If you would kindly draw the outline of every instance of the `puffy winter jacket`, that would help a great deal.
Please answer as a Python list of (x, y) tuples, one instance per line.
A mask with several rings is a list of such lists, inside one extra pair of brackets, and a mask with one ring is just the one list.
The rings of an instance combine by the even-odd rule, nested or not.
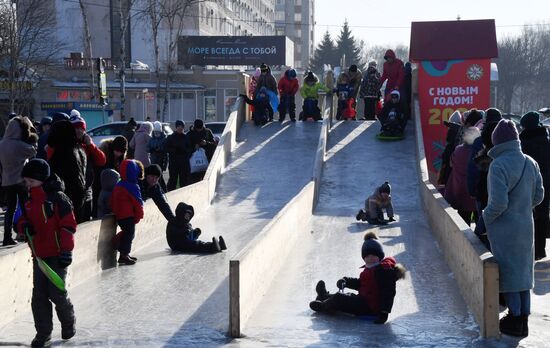
[(32, 134), (29, 129), (30, 125), (30, 121), (27, 123), (24, 118), (18, 116), (10, 120), (5, 131), (4, 137), (0, 143), (0, 162), (2, 169), (2, 186), (8, 186), (17, 184), (23, 181), (21, 174), (23, 167), (29, 158), (35, 156), (37, 152), (35, 143), (38, 137), (35, 133), (31, 140)]
[(284, 95), (289, 96), (293, 96), (298, 92), (299, 86), (298, 80), (295, 78), (289, 78), (289, 71), (291, 70), (287, 70), (284, 75), (280, 80), (279, 79), (278, 86), (279, 93), (282, 97)]
[(360, 93), (360, 98), (379, 98), (380, 94), (379, 86), (380, 74), (375, 67), (371, 66), (367, 70), (363, 78)]
[(386, 51), (385, 56), (394, 58), (394, 62), (390, 63), (386, 61), (383, 65), (383, 73), (380, 79), (380, 84), (384, 84), (384, 81), (388, 80), (386, 87), (386, 91), (390, 91), (396, 89), (400, 89), (403, 83), (404, 73), (404, 65), (402, 61), (396, 57), (395, 52), (391, 49)]
[(154, 133), (147, 146), (147, 150), (150, 155), (151, 164), (156, 164), (160, 166), (163, 171), (167, 169), (168, 157), (166, 149), (166, 135), (162, 132), (154, 132)]
[(42, 258), (54, 256), (58, 256), (63, 252), (69, 252), (73, 250), (74, 246), (74, 234), (77, 226), (71, 203), (69, 199), (63, 192), (64, 188), (63, 184), (54, 173), (42, 186), (32, 188), (30, 191), (30, 198), (24, 204), (24, 212), (18, 223), (18, 227), (19, 233), (24, 235), (26, 232), (24, 229), (25, 225), (30, 224), (34, 230), (33, 242), (35, 251), (35, 256)]
[(320, 82), (316, 82), (312, 84), (310, 84), (304, 83), (300, 91), (301, 96), (305, 99), (318, 99), (319, 97), (319, 92), (323, 92), (327, 93), (331, 91), (321, 83)]
[(346, 287), (358, 291), (360, 296), (367, 302), (369, 308), (375, 313), (383, 312), (390, 313), (393, 306), (394, 298), (396, 294), (396, 284), (397, 280), (402, 279), (405, 274), (405, 270), (402, 265), (396, 263), (396, 260), (392, 257), (385, 257), (378, 265), (371, 268), (365, 268), (361, 274), (359, 279), (353, 278), (345, 277)]
[(143, 169), (135, 160), (124, 160), (120, 166), (120, 173), (121, 179), (115, 187), (111, 196), (110, 204), (117, 220), (121, 220), (132, 217), (134, 218), (134, 222), (137, 223), (143, 218), (144, 214), (142, 197), (138, 181), (143, 178)]
[(132, 138), (129, 142), (129, 147), (134, 149), (134, 159), (139, 160), (145, 167), (150, 166), (151, 162), (149, 154), (147, 150), (147, 146), (151, 137), (152, 132), (153, 128), (151, 122), (143, 122)]

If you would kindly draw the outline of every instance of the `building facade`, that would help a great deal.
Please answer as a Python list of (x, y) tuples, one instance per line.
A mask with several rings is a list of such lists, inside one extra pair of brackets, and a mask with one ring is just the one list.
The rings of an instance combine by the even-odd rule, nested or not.
[[(239, 81), (240, 71), (219, 72), (201, 69), (184, 70), (177, 65), (177, 37), (188, 35), (212, 35), (259, 36), (275, 34), (275, 0), (225, 0), (193, 1), (183, 16), (164, 17), (158, 24), (159, 66), (156, 66), (152, 33), (154, 13), (148, 8), (149, 0), (136, 0), (130, 9), (128, 0), (97, 0), (84, 2), (91, 37), (92, 59), (85, 58), (84, 22), (82, 12), (78, 1), (46, 0), (55, 14), (55, 39), (64, 44), (55, 57), (60, 63), (58, 67), (50, 71), (34, 92), (34, 101), (33, 115), (37, 118), (56, 111), (67, 111), (72, 105), (81, 107), (89, 125), (99, 124), (109, 120), (127, 119), (131, 116), (140, 121), (148, 117), (156, 121), (157, 104), (167, 110), (160, 119), (168, 122), (180, 119), (189, 120), (200, 118), (209, 121), (225, 121), (238, 95), (242, 90)], [(92, 75), (97, 86), (97, 70), (90, 74), (98, 56), (105, 60), (109, 101), (105, 111), (96, 105), (97, 101), (93, 96), (97, 93), (92, 86)], [(119, 70), (122, 63), (125, 67), (124, 105), (122, 103)], [(157, 68), (162, 79), (160, 93), (156, 93), (156, 74)], [(176, 0), (164, 2), (170, 6), (180, 6), (189, 0)], [(125, 64), (121, 60), (121, 48), (124, 44), (126, 55)], [(121, 32), (125, 32), (125, 39), (121, 40)], [(167, 82), (169, 87), (166, 94), (164, 87)], [(130, 18), (127, 22), (121, 16)]]
[(275, 35), (284, 35), (290, 38), (295, 43), (294, 52), (294, 57), (295, 67), (305, 69), (309, 66), (309, 61), (314, 51), (314, 30), (315, 22), (314, 18), (315, 6), (315, 0), (276, 0), (275, 9)]

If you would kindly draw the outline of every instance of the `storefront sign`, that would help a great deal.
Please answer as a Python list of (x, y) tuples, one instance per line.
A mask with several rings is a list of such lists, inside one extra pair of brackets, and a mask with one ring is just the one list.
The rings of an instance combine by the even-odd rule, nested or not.
[(485, 109), (489, 107), (490, 99), (490, 59), (479, 59), (475, 60), (421, 61), (418, 65), (418, 91), (422, 129), (428, 170), (436, 176), (441, 167), (441, 156), (445, 147), (445, 141), (447, 129), (443, 122), (448, 120), (451, 115), (457, 110), (463, 112), (472, 108)]
[(213, 36), (184, 36), (179, 38), (178, 45), (178, 64), (187, 66), (194, 65), (258, 65), (263, 63), (270, 65), (293, 65), (293, 53), (294, 49), (293, 42), (285, 36), (243, 36), (235, 37)]
[[(63, 111), (69, 110), (76, 109), (80, 111), (99, 111), (103, 110), (102, 106), (96, 103), (90, 102), (42, 102), (41, 105), (41, 110), (52, 111)], [(112, 102), (105, 106), (105, 110), (120, 110), (120, 102)]]

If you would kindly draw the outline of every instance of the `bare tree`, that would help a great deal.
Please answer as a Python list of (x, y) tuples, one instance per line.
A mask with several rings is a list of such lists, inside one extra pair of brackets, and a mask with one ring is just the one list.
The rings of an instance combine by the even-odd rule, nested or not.
[(79, 3), (84, 25), (84, 31), (83, 35), (85, 51), (85, 58), (87, 61), (87, 65), (90, 72), (90, 96), (93, 100), (95, 97), (95, 84), (94, 67), (94, 63), (92, 60), (93, 56), (92, 49), (92, 43), (89, 25), (88, 19), (87, 12), (84, 1), (83, 0), (79, 0)]
[[(212, 0), (148, 0), (145, 15), (151, 27), (152, 38), (155, 57), (156, 97), (163, 96), (162, 113), (161, 112), (161, 105), (157, 99), (156, 118), (165, 121), (168, 108), (170, 88), (170, 83), (173, 77), (173, 73), (176, 69), (177, 65), (177, 44), (185, 26), (185, 20), (187, 15), (192, 7), (200, 3), (214, 1)], [(166, 28), (167, 47), (166, 70), (163, 76), (161, 74), (160, 49), (159, 38), (161, 28)], [(164, 76), (164, 89), (161, 94), (161, 81)]]
[(2, 2), (3, 21), (2, 25), (2, 67), (5, 72), (6, 82), (10, 104), (10, 111), (29, 114), (32, 107), (32, 99), (33, 91), (38, 85), (49, 68), (58, 63), (55, 58), (59, 50), (63, 48), (63, 44), (56, 40), (55, 31), (55, 14), (51, 10), (51, 0), (23, 0), (15, 2), (9, 1)]

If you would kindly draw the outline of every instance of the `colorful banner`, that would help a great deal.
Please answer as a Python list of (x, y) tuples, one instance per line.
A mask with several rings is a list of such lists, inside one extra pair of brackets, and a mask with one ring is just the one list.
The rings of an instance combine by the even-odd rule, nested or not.
[(490, 59), (481, 59), (477, 60), (422, 61), (418, 66), (418, 91), (422, 129), (427, 163), (431, 178), (435, 178), (441, 167), (441, 156), (444, 150), (447, 128), (444, 124), (456, 110), (463, 112), (472, 108), (485, 109), (489, 107), (490, 99)]

